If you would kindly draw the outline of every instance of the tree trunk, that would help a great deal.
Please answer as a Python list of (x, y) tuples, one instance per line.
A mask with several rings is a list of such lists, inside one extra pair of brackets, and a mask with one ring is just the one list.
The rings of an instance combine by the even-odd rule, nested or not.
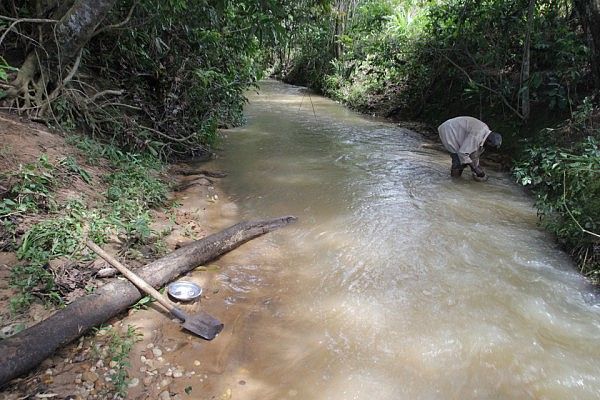
[(535, 0), (530, 0), (527, 17), (527, 28), (525, 41), (524, 45), (521, 78), (521, 112), (523, 116), (523, 120), (528, 120), (530, 113), (530, 87), (531, 43), (531, 35), (533, 28), (535, 5)]
[(90, 40), (98, 26), (104, 19), (112, 7), (116, 4), (117, 0), (78, 0), (69, 10), (60, 21), (56, 28), (57, 57), (60, 66), (65, 66), (71, 64), (77, 57), (79, 52), (87, 43)]
[(49, 33), (44, 41), (42, 49), (37, 49), (29, 54), (12, 85), (11, 89), (7, 91), (7, 99), (13, 99), (23, 95), (23, 108), (36, 110), (44, 105), (39, 102), (47, 102), (49, 82), (54, 87), (60, 87), (65, 71), (74, 63), (83, 48), (91, 38), (98, 26), (106, 16), (112, 7), (116, 4), (116, 0), (77, 0), (56, 25), (53, 32)]
[(586, 33), (590, 50), (591, 60), (591, 68), (596, 89), (600, 89), (600, 0), (574, 0), (574, 3), (579, 15), (583, 27)]
[[(74, 340), (91, 328), (100, 324), (126, 310), (144, 296), (131, 282), (115, 279), (99, 289), (94, 293), (78, 299), (63, 309), (58, 311), (47, 319), (7, 339), (0, 342), (0, 387), (35, 367), (60, 347)], [(183, 247), (164, 257), (137, 270), (139, 276), (155, 288), (161, 287), (181, 275), (236, 248), (247, 241), (295, 221), (295, 217), (288, 216), (269, 220), (240, 223)]]

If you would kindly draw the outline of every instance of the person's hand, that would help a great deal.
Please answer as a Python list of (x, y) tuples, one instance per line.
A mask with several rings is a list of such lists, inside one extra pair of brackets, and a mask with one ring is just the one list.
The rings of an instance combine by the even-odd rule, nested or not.
[(482, 178), (486, 176), (486, 175), (483, 169), (479, 166), (474, 166), (476, 167), (472, 167), (472, 171), (477, 177)]
[(480, 182), (485, 182), (488, 180), (488, 176), (484, 173), (483, 172), (483, 176), (478, 176), (474, 171), (472, 175), (472, 176), (475, 181)]

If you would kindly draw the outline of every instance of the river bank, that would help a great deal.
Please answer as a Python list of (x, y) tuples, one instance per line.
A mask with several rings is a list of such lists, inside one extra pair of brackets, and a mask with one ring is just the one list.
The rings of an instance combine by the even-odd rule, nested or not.
[[(15, 399), (30, 396), (88, 399), (106, 399), (116, 395), (131, 399), (178, 399), (201, 392), (227, 395), (227, 388), (214, 382), (227, 357), (227, 350), (234, 336), (231, 328), (239, 318), (241, 310), (226, 306), (227, 285), (223, 280), (220, 261), (200, 267), (185, 278), (202, 286), (205, 291), (200, 302), (180, 305), (185, 311), (192, 312), (202, 309), (218, 316), (229, 327), (214, 342), (206, 342), (188, 334), (159, 306), (144, 299), (126, 314), (116, 317), (101, 327), (62, 349), (29, 374), (14, 381), (0, 393), (2, 399)], [(25, 209), (16, 207), (11, 214), (2, 216), (2, 249), (0, 256), (1, 285), (0, 290), (1, 327), (2, 337), (7, 337), (44, 319), (61, 306), (45, 300), (45, 293), (54, 293), (68, 302), (103, 285), (112, 274), (106, 263), (89, 256), (51, 256), (41, 271), (49, 273), (53, 283), (49, 292), (38, 284), (27, 289), (35, 295), (16, 309), (14, 300), (22, 297), (22, 290), (16, 283), (15, 269), (26, 267), (31, 260), (23, 259), (23, 238), (42, 222), (60, 220), (66, 216), (73, 219), (72, 205), (76, 200), (81, 214), (91, 212), (107, 202), (111, 174), (125, 172), (113, 166), (103, 158), (91, 161), (79, 142), (60, 132), (51, 132), (42, 125), (24, 121), (12, 115), (2, 114), (0, 118), (0, 136), (2, 140), (0, 160), (4, 186), (12, 190), (28, 170), (28, 182), (47, 183), (47, 189), (37, 201), (50, 204), (47, 208)], [(103, 247), (125, 258), (127, 264), (133, 267), (140, 266), (187, 243), (239, 222), (236, 204), (229, 200), (219, 187), (219, 179), (195, 166), (179, 164), (147, 172), (164, 182), (170, 182), (171, 191), (165, 194), (165, 205), (147, 209), (147, 232), (136, 232), (128, 236), (126, 232), (104, 227), (109, 234)], [(78, 227), (97, 220), (82, 219), (66, 227), (76, 240), (79, 234)], [(7, 194), (3, 197), (25, 205), (24, 198)], [(63, 167), (65, 159), (72, 160), (69, 165), (77, 166), (76, 173)], [(60, 238), (54, 237), (53, 244), (60, 246)], [(102, 208), (100, 214), (110, 213), (109, 208)], [(42, 181), (36, 177), (47, 177), (48, 181)], [(125, 197), (134, 193), (120, 193)]]

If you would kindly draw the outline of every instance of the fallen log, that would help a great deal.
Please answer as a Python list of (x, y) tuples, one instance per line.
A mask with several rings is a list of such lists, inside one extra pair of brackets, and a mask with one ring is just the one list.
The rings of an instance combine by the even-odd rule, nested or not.
[[(116, 279), (100, 288), (94, 293), (78, 299), (45, 320), (7, 339), (0, 341), (0, 388), (11, 380), (29, 371), (55, 352), (60, 347), (73, 341), (91, 328), (100, 324), (126, 310), (142, 298), (144, 294), (128, 281)], [(287, 216), (269, 220), (238, 223), (218, 233), (211, 235), (182, 247), (166, 256), (135, 271), (153, 287), (159, 288), (181, 275), (238, 247), (249, 240), (296, 221), (296, 217)]]
[(178, 170), (173, 171), (177, 174), (186, 176), (195, 175), (202, 175), (206, 177), (215, 178), (222, 178), (227, 177), (227, 173), (226, 172), (218, 171), (198, 170), (193, 168), (185, 169), (187, 168), (182, 168)]

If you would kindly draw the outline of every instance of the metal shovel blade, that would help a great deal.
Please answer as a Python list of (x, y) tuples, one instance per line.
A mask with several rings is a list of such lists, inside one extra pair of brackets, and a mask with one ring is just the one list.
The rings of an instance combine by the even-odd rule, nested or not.
[(221, 322), (207, 313), (201, 311), (192, 315), (185, 314), (185, 319), (182, 327), (187, 330), (205, 339), (210, 340), (214, 339), (222, 330), (224, 326)]

